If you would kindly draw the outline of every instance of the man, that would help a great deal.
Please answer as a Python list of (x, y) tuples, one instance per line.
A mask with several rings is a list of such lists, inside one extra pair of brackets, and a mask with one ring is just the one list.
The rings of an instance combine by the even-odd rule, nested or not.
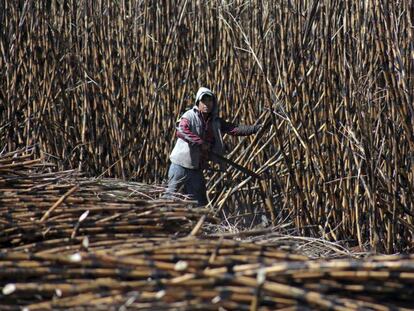
[(216, 97), (210, 89), (201, 86), (196, 95), (195, 106), (191, 109), (186, 111), (178, 121), (178, 124), (176, 129), (177, 141), (170, 156), (171, 163), (168, 174), (168, 185), (165, 197), (171, 197), (171, 193), (176, 193), (181, 186), (184, 185), (184, 192), (192, 199), (197, 201), (199, 206), (203, 206), (207, 204), (206, 188), (205, 181), (202, 170), (207, 167), (207, 162), (214, 159), (214, 154), (222, 155), (224, 151), (224, 146), (222, 135), (226, 133), (235, 136), (247, 136), (255, 133), (260, 129), (260, 125), (247, 126), (243, 125), (237, 126), (221, 119), (218, 115), (218, 107)]

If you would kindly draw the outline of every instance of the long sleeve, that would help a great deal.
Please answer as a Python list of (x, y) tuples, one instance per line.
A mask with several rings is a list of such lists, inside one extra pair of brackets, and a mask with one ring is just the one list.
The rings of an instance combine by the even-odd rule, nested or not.
[(221, 123), (221, 131), (230, 135), (235, 136), (246, 136), (254, 134), (258, 132), (260, 128), (260, 125), (237, 125), (227, 121), (220, 119)]
[(204, 143), (203, 139), (191, 131), (190, 127), (190, 123), (188, 119), (184, 118), (181, 118), (181, 119), (176, 129), (177, 129), (176, 133), (177, 137), (178, 137), (182, 139), (191, 145), (201, 145)]

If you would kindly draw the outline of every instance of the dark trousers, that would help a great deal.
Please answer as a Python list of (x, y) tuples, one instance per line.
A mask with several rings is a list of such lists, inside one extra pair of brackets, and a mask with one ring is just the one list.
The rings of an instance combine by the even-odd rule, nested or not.
[(166, 192), (164, 197), (169, 198), (174, 194), (178, 192), (181, 186), (184, 186), (184, 194), (188, 195), (191, 200), (195, 200), (198, 202), (198, 206), (202, 206), (207, 205), (206, 186), (204, 176), (202, 170), (198, 169), (189, 169), (173, 163), (171, 163), (168, 174), (168, 184)]

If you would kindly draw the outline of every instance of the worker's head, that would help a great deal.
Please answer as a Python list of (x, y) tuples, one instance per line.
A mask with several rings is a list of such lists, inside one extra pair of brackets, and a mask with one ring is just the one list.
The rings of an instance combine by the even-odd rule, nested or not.
[(213, 109), (214, 105), (214, 97), (207, 94), (204, 94), (199, 101), (198, 105), (199, 109), (202, 113), (211, 113)]
[(214, 93), (209, 89), (205, 87), (200, 87), (196, 95), (196, 104), (201, 112), (206, 113), (210, 113), (215, 111), (216, 99)]

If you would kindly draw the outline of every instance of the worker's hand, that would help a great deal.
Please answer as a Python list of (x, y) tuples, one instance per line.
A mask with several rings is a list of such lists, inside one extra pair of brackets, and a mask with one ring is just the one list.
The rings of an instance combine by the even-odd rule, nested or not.
[(206, 142), (204, 142), (201, 146), (201, 151), (204, 153), (210, 153), (212, 148), (212, 145), (210, 143)]
[(261, 124), (256, 124), (258, 125), (254, 125), (253, 128), (253, 133), (258, 133), (256, 132), (260, 131), (260, 129), (264, 126)]

